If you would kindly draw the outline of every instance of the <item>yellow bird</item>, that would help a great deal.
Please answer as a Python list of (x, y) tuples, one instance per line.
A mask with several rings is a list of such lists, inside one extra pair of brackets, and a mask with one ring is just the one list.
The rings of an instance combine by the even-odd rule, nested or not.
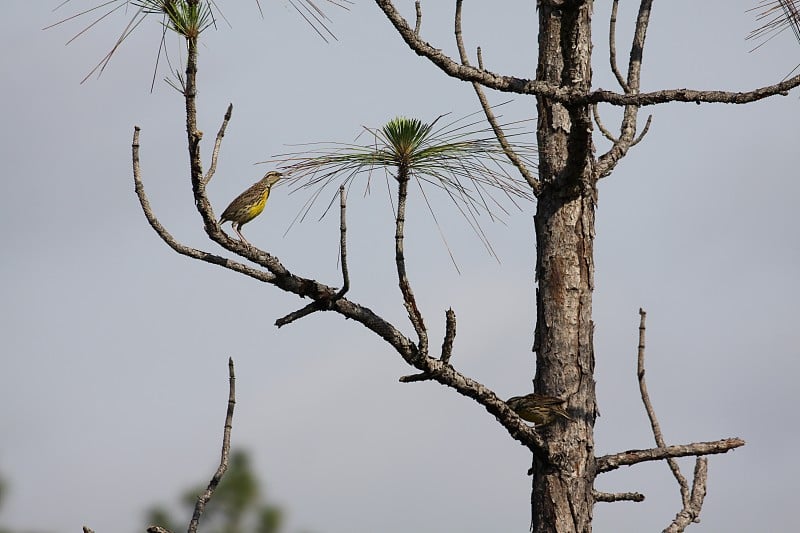
[(575, 421), (568, 414), (563, 407), (565, 400), (545, 395), (534, 393), (523, 396), (513, 397), (505, 402), (521, 419), (532, 422), (538, 426), (542, 426), (553, 422), (556, 418), (560, 417), (566, 420)]
[(228, 221), (232, 222), (232, 228), (240, 238), (242, 242), (249, 243), (241, 233), (241, 227), (262, 213), (270, 193), (271, 188), (282, 176), (281, 172), (274, 171), (270, 171), (260, 180), (254, 184), (234, 199), (226, 209), (222, 213), (219, 223), (221, 225)]

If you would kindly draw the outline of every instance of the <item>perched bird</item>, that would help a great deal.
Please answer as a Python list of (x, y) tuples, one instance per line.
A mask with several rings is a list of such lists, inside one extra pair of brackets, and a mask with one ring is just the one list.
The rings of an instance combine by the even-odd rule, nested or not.
[(551, 423), (558, 417), (563, 418), (567, 420), (574, 421), (567, 413), (562, 405), (567, 401), (557, 398), (536, 393), (532, 393), (524, 396), (513, 397), (506, 401), (506, 404), (519, 416), (524, 420), (532, 422), (538, 426), (542, 426)]
[(275, 171), (270, 171), (260, 180), (254, 184), (234, 199), (226, 209), (222, 213), (219, 223), (221, 225), (228, 221), (232, 221), (232, 228), (240, 238), (244, 242), (249, 244), (240, 231), (242, 226), (255, 218), (263, 211), (272, 186), (282, 177), (282, 173)]

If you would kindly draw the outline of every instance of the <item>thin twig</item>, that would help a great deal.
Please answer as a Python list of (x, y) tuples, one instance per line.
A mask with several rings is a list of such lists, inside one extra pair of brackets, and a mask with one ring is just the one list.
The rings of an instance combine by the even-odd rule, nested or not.
[(639, 136), (631, 142), (630, 147), (637, 145), (645, 136), (648, 132), (650, 128), (652, 122), (653, 114), (649, 114), (645, 125)]
[(227, 470), (230, 450), (230, 439), (235, 403), (235, 381), (234, 364), (232, 358), (229, 358), (228, 364), (229, 372), (229, 391), (228, 402), (223, 435), (223, 439), (220, 462), (206, 489), (198, 498), (188, 530), (189, 533), (196, 533), (199, 520), (203, 513), (206, 505), (213, 495), (220, 481)]
[(612, 71), (624, 92), (629, 92), (628, 85), (618, 68), (616, 54), (616, 27), (618, 7), (619, 0), (613, 0), (609, 26), (609, 58)]
[(605, 137), (613, 143), (619, 142), (619, 138), (615, 136), (606, 128), (601, 120), (598, 109), (598, 104), (592, 104), (591, 108), (595, 122), (603, 135)]
[[(666, 444), (653, 406), (648, 393), (645, 378), (645, 369), (644, 365), (645, 351), (645, 330), (646, 312), (640, 308), (639, 340), (637, 354), (637, 373), (640, 392), (643, 403), (648, 417), (650, 421), (655, 441), (658, 447), (665, 448)], [(680, 471), (680, 467), (674, 458), (667, 458), (668, 464), (673, 474), (679, 485), (684, 508), (688, 504), (689, 498), (689, 487), (687, 481)]]
[(278, 327), (282, 327), (311, 314), (318, 311), (331, 310), (335, 302), (343, 297), (349, 289), (350, 284), (349, 279), (349, 273), (347, 263), (346, 238), (346, 198), (344, 185), (339, 187), (340, 203), (340, 259), (342, 268), (343, 282), (342, 288), (334, 295), (331, 298), (316, 300), (308, 304), (302, 308), (276, 320), (275, 325)]
[(222, 138), (224, 137), (226, 128), (232, 114), (232, 102), (228, 107), (224, 117), (223, 121), (216, 137), (214, 148), (212, 154), (211, 164), (207, 173), (203, 181), (206, 185), (210, 182), (216, 170), (219, 151), (221, 146)]
[[(528, 169), (524, 162), (519, 157), (508, 142), (502, 129), (495, 116), (480, 84), (476, 82), (471, 82), (487, 120), (493, 131), (507, 158), (518, 170), (531, 187), (535, 196), (541, 191), (541, 183)], [(469, 66), (469, 61), (463, 41), (461, 21), (462, 6), (463, 0), (456, 0), (456, 4), (454, 20), (456, 43), (462, 65)], [(483, 71), (483, 63), (481, 50), (479, 46), (477, 51), (479, 67)]]
[(626, 501), (641, 502), (645, 500), (645, 496), (643, 494), (636, 492), (610, 493), (602, 492), (594, 490), (593, 495), (595, 502), (603, 502), (610, 503), (622, 501)]
[(421, 0), (416, 0), (415, 3), (416, 18), (414, 31), (415, 35), (419, 36), (420, 28), (421, 30), (422, 15)]

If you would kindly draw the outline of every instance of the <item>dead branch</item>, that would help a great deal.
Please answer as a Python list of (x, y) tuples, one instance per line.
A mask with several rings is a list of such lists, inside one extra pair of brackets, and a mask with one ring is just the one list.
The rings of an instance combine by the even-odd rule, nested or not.
[[(637, 352), (637, 373), (641, 397), (648, 417), (650, 421), (656, 445), (662, 448), (666, 447), (666, 443), (649, 396), (646, 384), (645, 377), (644, 356), (645, 358), (645, 328), (646, 312), (640, 308), (639, 343)], [(687, 481), (680, 471), (680, 467), (674, 458), (667, 458), (667, 462), (675, 478), (679, 485), (684, 507), (687, 505), (689, 497), (689, 487)]]
[(598, 128), (605, 138), (615, 144), (619, 142), (619, 138), (610, 132), (604, 125), (600, 117), (598, 108), (598, 104), (593, 104), (591, 108), (594, 120)]
[(414, 33), (418, 36), (421, 28), (422, 17), (421, 0), (417, 0), (415, 3), (416, 18), (415, 25)]
[(609, 24), (609, 54), (610, 66), (613, 73), (624, 92), (629, 92), (629, 88), (627, 82), (620, 72), (617, 64), (616, 49), (616, 25), (619, 0), (613, 0)]
[(668, 527), (664, 531), (664, 533), (681, 533), (692, 523), (699, 522), (699, 517), (706, 493), (707, 475), (707, 458), (701, 457), (696, 460), (692, 486), (692, 490), (689, 501), (677, 515)]
[(598, 474), (613, 471), (622, 466), (629, 466), (643, 462), (664, 460), (670, 458), (707, 455), (724, 453), (745, 445), (745, 441), (740, 438), (735, 437), (716, 441), (702, 442), (639, 450), (635, 449), (619, 453), (607, 455), (597, 458), (596, 463)]
[[(682, 474), (675, 458), (667, 458), (668, 464), (679, 486), (682, 502), (682, 509), (665, 531), (681, 532), (693, 522), (698, 520), (706, 491), (707, 475), (707, 460), (704, 456), (696, 458), (694, 477), (691, 492), (687, 481)], [(639, 343), (637, 352), (637, 373), (641, 395), (652, 429), (656, 443), (660, 447), (665, 447), (665, 441), (647, 390), (645, 379), (645, 369), (644, 365), (645, 349), (646, 312), (640, 308)]]
[(264, 272), (241, 263), (181, 244), (160, 224), (151, 207), (142, 182), (139, 153), (140, 143), (139, 145), (140, 128), (135, 125), (132, 144), (132, 154), (133, 174), (136, 194), (146, 218), (150, 225), (167, 245), (179, 254), (226, 268), (263, 282), (272, 282), (276, 277), (268, 272)]
[(333, 302), (343, 297), (349, 289), (349, 274), (347, 264), (346, 237), (346, 198), (344, 185), (339, 187), (340, 205), (340, 258), (342, 269), (343, 281), (342, 288), (328, 300), (318, 300), (314, 301), (300, 309), (276, 320), (275, 325), (279, 328), (317, 311), (331, 310)]
[[(616, 165), (627, 153), (634, 144), (639, 142), (649, 127), (650, 119), (648, 119), (647, 128), (640, 137), (636, 140), (636, 130), (639, 107), (638, 105), (625, 105), (622, 122), (620, 128), (620, 134), (609, 151), (598, 158), (595, 173), (596, 180), (609, 175)], [(652, 4), (652, 0), (641, 0), (629, 56), (628, 75), (623, 87), (625, 94), (638, 94), (641, 83), (641, 70), (644, 47)], [(612, 7), (612, 20), (616, 20), (616, 9), (619, 2), (615, 1)], [(595, 114), (595, 121), (599, 118), (596, 104), (592, 107)]]
[(222, 123), (215, 140), (215, 144), (213, 150), (211, 164), (207, 173), (203, 181), (206, 185), (210, 182), (216, 170), (219, 152), (228, 122), (230, 121), (233, 107), (231, 102), (228, 107)]
[(196, 533), (199, 520), (203, 513), (206, 505), (211, 498), (220, 481), (227, 470), (230, 450), (230, 439), (235, 403), (235, 381), (234, 364), (232, 358), (229, 358), (228, 364), (229, 372), (229, 390), (228, 403), (224, 425), (223, 438), (220, 461), (219, 465), (215, 473), (212, 477), (206, 489), (198, 498), (188, 530), (188, 533)]
[(645, 496), (642, 494), (637, 492), (609, 493), (597, 491), (593, 491), (593, 497), (596, 502), (601, 502), (610, 503), (622, 501), (626, 501), (641, 502), (645, 500)]
[[(485, 116), (506, 156), (532, 188), (535, 196), (541, 191), (541, 182), (530, 171), (508, 142), (502, 129), (495, 116), (480, 84), (476, 82), (471, 83), (484, 112)], [(469, 66), (469, 61), (463, 41), (461, 21), (463, 0), (456, 0), (454, 20), (456, 42), (462, 65)], [(479, 70), (484, 70), (480, 46), (477, 49)]]
[(390, 0), (375, 0), (401, 37), (414, 52), (428, 59), (448, 75), (466, 81), (479, 83), (485, 87), (505, 92), (543, 96), (568, 105), (585, 105), (603, 102), (618, 106), (634, 105), (639, 107), (673, 102), (720, 103), (745, 104), (777, 95), (787, 95), (790, 90), (800, 85), (800, 74), (775, 84), (741, 92), (710, 90), (670, 89), (644, 93), (622, 94), (601, 89), (586, 91), (558, 86), (547, 82), (496, 74), (470, 66), (460, 64), (417, 36), (396, 9)]
[[(455, 313), (450, 307), (446, 312), (446, 327), (441, 354), (439, 359), (446, 364), (449, 364), (449, 360), (452, 354), (453, 345), (456, 334), (456, 318)], [(411, 375), (403, 376), (398, 380), (403, 383), (407, 383), (430, 380), (434, 377), (426, 372)]]

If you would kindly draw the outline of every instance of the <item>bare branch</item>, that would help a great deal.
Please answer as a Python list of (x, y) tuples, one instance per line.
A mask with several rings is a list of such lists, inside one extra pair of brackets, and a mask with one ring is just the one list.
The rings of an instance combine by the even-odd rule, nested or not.
[(699, 517), (700, 513), (706, 493), (707, 477), (707, 458), (703, 457), (696, 460), (691, 495), (688, 505), (683, 508), (676, 516), (672, 522), (664, 531), (664, 533), (682, 533), (692, 522), (699, 522)]
[[(596, 180), (609, 175), (616, 165), (627, 153), (631, 147), (642, 139), (644, 134), (637, 139), (635, 137), (639, 105), (627, 105), (624, 109), (622, 123), (620, 129), (620, 135), (610, 150), (598, 159), (595, 171)], [(646, 35), (653, 0), (641, 0), (632, 44), (630, 52), (627, 80), (623, 86), (625, 94), (638, 94), (640, 88), (642, 60)], [(615, 1), (611, 11), (615, 11), (619, 2)], [(612, 13), (612, 18), (616, 18), (616, 13)], [(648, 118), (648, 130), (650, 121)]]
[[(449, 364), (449, 360), (452, 354), (453, 345), (456, 334), (456, 318), (455, 313), (450, 307), (446, 312), (446, 329), (442, 347), (442, 351), (439, 359), (446, 364)], [(433, 376), (426, 372), (422, 372), (414, 375), (401, 376), (399, 380), (402, 383), (407, 383), (431, 380)]]
[(329, 299), (318, 300), (310, 303), (302, 308), (276, 320), (275, 325), (281, 327), (313, 313), (317, 311), (330, 310), (334, 302), (344, 296), (349, 289), (349, 274), (347, 264), (346, 239), (346, 205), (345, 188), (343, 184), (339, 189), (340, 201), (340, 258), (342, 267), (343, 281), (342, 288), (334, 295)]
[(422, 16), (421, 0), (417, 0), (415, 3), (416, 18), (415, 25), (414, 33), (418, 36), (421, 28)]
[(618, 7), (619, 0), (613, 0), (612, 8), (610, 17), (609, 28), (609, 56), (611, 69), (617, 80), (624, 92), (629, 92), (629, 87), (618, 68), (616, 54), (616, 27)]
[(605, 137), (613, 143), (618, 143), (619, 139), (615, 136), (605, 127), (600, 118), (597, 104), (593, 104), (591, 107), (593, 115), (594, 120), (604, 137)]
[(232, 113), (232, 102), (228, 107), (224, 117), (223, 121), (216, 137), (215, 143), (212, 155), (212, 159), (210, 167), (203, 181), (207, 185), (212, 178), (216, 170), (219, 152), (221, 145), (222, 139), (224, 136), (227, 125), (230, 120)]
[(626, 501), (641, 502), (645, 500), (645, 496), (643, 494), (636, 492), (610, 493), (597, 491), (593, 491), (593, 497), (596, 502), (603, 502), (610, 503), (622, 501)]
[(230, 437), (235, 404), (235, 381), (234, 364), (232, 358), (229, 358), (228, 364), (229, 372), (229, 390), (228, 403), (224, 427), (220, 463), (215, 473), (212, 477), (206, 489), (198, 498), (188, 530), (189, 533), (196, 533), (199, 520), (205, 509), (206, 504), (210, 500), (222, 477), (227, 470), (230, 450)]
[(653, 114), (647, 116), (648, 117), (645, 125), (640, 134), (636, 139), (631, 142), (630, 147), (637, 145), (645, 136), (648, 132), (650, 128), (652, 122)]
[[(639, 311), (640, 316), (638, 354), (637, 355), (637, 374), (641, 397), (651, 425), (655, 441), (658, 447), (663, 448), (667, 446), (648, 393), (645, 378), (645, 369), (644, 365), (645, 349), (645, 330), (646, 312), (640, 308)], [(689, 487), (687, 481), (680, 471), (680, 467), (674, 458), (667, 458), (668, 464), (674, 476), (680, 487), (682, 501), (684, 508), (688, 504), (689, 496)]]
[(698, 456), (724, 453), (745, 445), (744, 439), (734, 437), (715, 441), (693, 443), (684, 445), (676, 445), (664, 447), (640, 450), (630, 450), (597, 458), (597, 474), (615, 470), (622, 466), (629, 466), (648, 461), (657, 461), (675, 457)]
[(135, 126), (132, 145), (133, 171), (135, 190), (143, 211), (148, 222), (163, 241), (179, 254), (226, 268), (263, 282), (272, 282), (276, 277), (270, 273), (262, 271), (232, 260), (187, 246), (180, 243), (163, 227), (154, 214), (147, 198), (141, 177), (139, 153), (139, 142), (140, 128)]
[[(706, 491), (707, 475), (707, 457), (697, 457), (695, 465), (694, 478), (690, 493), (688, 482), (681, 472), (679, 466), (674, 458), (666, 458), (675, 478), (679, 484), (682, 502), (682, 508), (665, 532), (681, 532), (699, 517)], [(658, 422), (646, 387), (644, 362), (645, 352), (645, 332), (646, 312), (640, 308), (639, 341), (637, 359), (637, 372), (641, 396), (650, 421), (655, 439), (658, 446), (665, 447), (665, 441)]]
[(621, 94), (600, 89), (586, 92), (573, 88), (567, 88), (546, 82), (495, 74), (491, 72), (460, 64), (418, 37), (392, 4), (391, 0), (374, 0), (378, 5), (403, 39), (414, 52), (428, 59), (448, 75), (466, 81), (477, 82), (486, 87), (505, 92), (540, 95), (568, 105), (585, 105), (604, 102), (619, 106), (633, 105), (638, 106), (654, 105), (671, 102), (722, 103), (742, 104), (756, 101), (776, 95), (787, 95), (790, 90), (800, 85), (800, 74), (776, 84), (742, 92), (707, 90), (673, 89), (634, 94)]
[[(508, 142), (502, 129), (495, 116), (480, 84), (472, 81), (473, 88), (484, 111), (487, 121), (490, 125), (501, 147), (509, 160), (518, 170), (531, 187), (535, 196), (541, 191), (541, 183), (530, 171)], [(463, 41), (461, 21), (461, 17), (463, 0), (456, 0), (456, 6), (454, 20), (456, 42), (462, 65), (469, 66), (469, 61)], [(483, 71), (483, 62), (480, 46), (477, 50), (479, 68)]]
[[(644, 378), (645, 325), (645, 321), (647, 314), (643, 309), (639, 309), (639, 344), (637, 358), (636, 374), (639, 379), (639, 389), (647, 416), (650, 420), (650, 426), (653, 430), (653, 436), (659, 448), (663, 448), (667, 445), (664, 439), (664, 435), (661, 431), (661, 426), (658, 422), (653, 404), (650, 400), (650, 396), (647, 392), (647, 384)], [(689, 500), (689, 484), (683, 475), (677, 461), (672, 458), (668, 458), (667, 462), (673, 475), (680, 486), (681, 494), (681, 499), (685, 508)]]

